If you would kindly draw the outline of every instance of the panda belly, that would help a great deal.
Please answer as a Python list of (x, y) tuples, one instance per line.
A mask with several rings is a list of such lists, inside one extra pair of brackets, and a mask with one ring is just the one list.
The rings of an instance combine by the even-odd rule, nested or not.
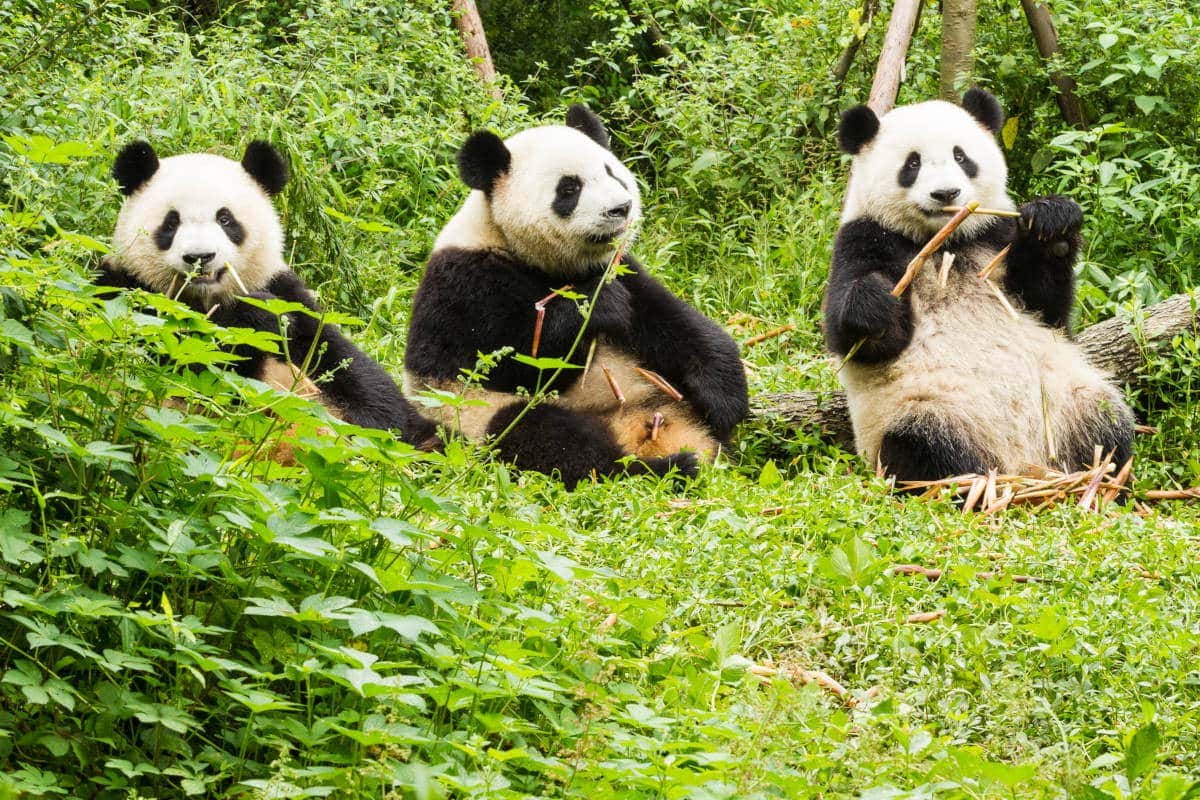
[[(687, 400), (675, 401), (637, 372), (638, 363), (635, 357), (623, 348), (606, 343), (599, 343), (586, 372), (552, 402), (573, 411), (602, 418), (623, 451), (643, 459), (666, 457), (685, 449), (715, 457), (719, 445)], [(411, 397), (417, 392), (433, 389), (462, 397), (463, 404), (448, 404), (422, 410), (426, 417), (472, 441), (481, 441), (486, 437), (491, 420), (497, 411), (519, 399), (517, 395), (474, 387), (464, 390), (461, 383), (453, 380), (432, 380), (406, 372), (405, 393)], [(661, 415), (656, 426), (655, 413)], [(616, 395), (619, 389), (623, 400)]]
[[(939, 282), (936, 268), (926, 266), (912, 286), (914, 334), (904, 353), (885, 365), (847, 364), (842, 373), (859, 453), (875, 464), (885, 435), (915, 423), (935, 425), (954, 432), (989, 464), (1005, 472), (1019, 472), (1031, 465), (1051, 466), (1060, 443), (1070, 437), (1081, 395), (1112, 392), (1101, 373), (1088, 364), (1076, 345), (1019, 310), (1015, 317), (975, 272), (991, 253), (973, 253), (974, 258), (961, 254), (944, 287)], [(999, 286), (1002, 274), (993, 277)]]

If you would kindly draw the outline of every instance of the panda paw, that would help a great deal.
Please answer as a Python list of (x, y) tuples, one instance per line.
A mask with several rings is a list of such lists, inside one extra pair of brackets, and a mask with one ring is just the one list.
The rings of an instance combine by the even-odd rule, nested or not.
[(1053, 195), (1029, 201), (1020, 206), (1020, 217), (1017, 234), (1055, 245), (1078, 235), (1083, 225), (1083, 215), (1081, 207), (1072, 199), (1057, 195)]

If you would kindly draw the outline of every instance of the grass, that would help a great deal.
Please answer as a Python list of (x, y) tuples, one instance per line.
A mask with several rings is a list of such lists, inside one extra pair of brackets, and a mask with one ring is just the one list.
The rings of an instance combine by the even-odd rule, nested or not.
[[(468, 130), (486, 124), (506, 133), (563, 110), (531, 108), (510, 85), (504, 103), (490, 102), (463, 61), (445, 10), (432, 4), (259, 3), (142, 9), (135, 5), (80, 5), (51, 16), (0, 8), (0, 89), (0, 371), (0, 795), (83, 797), (562, 797), (1179, 798), (1200, 793), (1200, 545), (1197, 503), (1159, 503), (1147, 518), (1120, 507), (962, 516), (950, 502), (895, 499), (861, 461), (809, 435), (759, 420), (742, 426), (734, 449), (682, 491), (651, 478), (583, 485), (571, 494), (547, 477), (516, 473), (468, 446), (435, 458), (328, 420), (317, 409), (222, 372), (178, 367), (220, 361), (212, 343), (237, 337), (168, 302), (149, 318), (134, 300), (90, 300), (85, 277), (100, 256), (120, 202), (106, 171), (119, 143), (144, 135), (164, 154), (200, 148), (235, 155), (249, 138), (267, 136), (289, 153), (295, 178), (281, 199), (294, 266), (334, 308), (363, 318), (353, 337), (398, 375), (409, 303), (431, 238), (462, 199), (451, 157)], [(620, 30), (578, 74), (528, 88), (530, 97), (588, 97), (609, 119), (620, 150), (646, 183), (647, 215), (635, 252), (675, 290), (744, 340), (786, 324), (794, 328), (744, 350), (753, 393), (836, 387), (816, 323), (845, 175), (830, 138), (831, 110), (850, 101), (821, 81), (851, 3), (729, 11), (717, 36), (681, 6), (671, 34), (686, 56), (669, 70), (626, 73)], [(1189, 286), (1196, 272), (1195, 142), (1159, 133), (1194, 126), (1195, 54), (1173, 55), (1140, 90), (1169, 101), (1155, 121), (1126, 117), (1125, 83), (1087, 97), (1114, 116), (1079, 137), (1059, 129), (1051, 97), (1028, 101), (1039, 68), (1003, 24), (981, 31), (980, 60), (1023, 121), (1011, 159), (1022, 196), (1073, 188), (1089, 216), (1080, 296), (1085, 323)], [(1159, 428), (1137, 441), (1136, 489), (1200, 483), (1195, 334), (1147, 356), (1144, 383), (1127, 389), (1143, 420)], [(1105, 63), (1122, 73), (1200, 30), (1182, 11), (1150, 41), (1122, 34)], [(1145, 9), (1071, 2), (1067, 58), (1075, 59), (1110, 20)], [(302, 468), (290, 470), (242, 456), (298, 425)], [(915, 100), (937, 80), (928, 37), (915, 50), (905, 91)], [(796, 669), (822, 671), (846, 688), (851, 703), (814, 682), (789, 680)], [(912, 563), (943, 570), (937, 582), (891, 570)]]

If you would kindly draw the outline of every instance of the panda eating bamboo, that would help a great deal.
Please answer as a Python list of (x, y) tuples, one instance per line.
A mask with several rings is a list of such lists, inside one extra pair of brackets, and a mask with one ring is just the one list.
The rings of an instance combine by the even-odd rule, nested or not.
[[(472, 193), (439, 234), (414, 300), (406, 352), (406, 392), (442, 391), (464, 396), (470, 404), (433, 407), (427, 412), (441, 424), (475, 441), (496, 436), (501, 457), (525, 469), (558, 474), (569, 487), (591, 475), (646, 472), (696, 474), (698, 458), (712, 458), (748, 410), (747, 385), (737, 346), (725, 331), (668, 290), (631, 257), (617, 252), (641, 214), (641, 201), (634, 175), (609, 150), (608, 135), (601, 120), (582, 104), (569, 108), (565, 125), (547, 125), (522, 131), (505, 140), (486, 130), (471, 135), (458, 153), (459, 173)], [(480, 355), (505, 353), (480, 382), (463, 384)], [(521, 355), (568, 361), (549, 386), (544, 383), (556, 370), (540, 370)], [(575, 297), (596, 298), (586, 320)], [(557, 394), (530, 407), (529, 396), (539, 391)]]
[(394, 430), (411, 445), (435, 443), (434, 427), (413, 409), (390, 376), (333, 325), (324, 325), (308, 313), (286, 313), (286, 325), (278, 316), (240, 300), (238, 296), (293, 301), (319, 313), (314, 294), (285, 263), (283, 230), (270, 198), (282, 191), (289, 175), (283, 157), (266, 142), (250, 142), (240, 163), (214, 154), (190, 153), (159, 159), (151, 145), (139, 140), (121, 149), (111, 171), (125, 197), (114, 231), (112, 253), (103, 263), (97, 285), (117, 289), (140, 289), (175, 297), (224, 327), (242, 327), (277, 334), (286, 329), (284, 359), (246, 345), (236, 348), (235, 372), (318, 399), (342, 420), (364, 427)]
[(1133, 417), (1119, 390), (1089, 362), (1070, 336), (1069, 320), (1074, 299), (1073, 266), (1079, 249), (1082, 211), (1074, 201), (1056, 195), (1024, 203), (1013, 217), (976, 214), (967, 217), (898, 298), (891, 293), (911, 260), (951, 216), (949, 209), (974, 203), (1000, 211), (1015, 211), (1006, 190), (1007, 166), (995, 138), (1004, 121), (1000, 105), (990, 93), (972, 88), (960, 106), (936, 100), (897, 108), (880, 118), (866, 106), (853, 107), (842, 116), (839, 132), (840, 147), (854, 159), (824, 303), (824, 332), (829, 349), (844, 359), (839, 375), (846, 391), (858, 452), (900, 482), (937, 479), (992, 470), (1015, 474), (1036, 466), (1072, 470), (1090, 465), (1099, 447), (1120, 467), (1130, 458)]

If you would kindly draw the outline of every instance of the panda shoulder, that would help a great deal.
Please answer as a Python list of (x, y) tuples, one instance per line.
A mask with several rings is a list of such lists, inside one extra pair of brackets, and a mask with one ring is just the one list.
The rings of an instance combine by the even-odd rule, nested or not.
[(835, 251), (850, 256), (858, 255), (907, 252), (919, 246), (904, 235), (887, 227), (878, 221), (868, 216), (862, 216), (843, 223), (838, 229), (835, 242)]
[(94, 282), (96, 286), (106, 289), (116, 290), (139, 289), (148, 288), (134, 276), (111, 259), (106, 258), (101, 262)]
[(285, 268), (275, 273), (264, 288), (269, 294), (289, 301), (301, 303), (315, 311), (320, 311), (321, 309), (315, 293), (294, 271)]

